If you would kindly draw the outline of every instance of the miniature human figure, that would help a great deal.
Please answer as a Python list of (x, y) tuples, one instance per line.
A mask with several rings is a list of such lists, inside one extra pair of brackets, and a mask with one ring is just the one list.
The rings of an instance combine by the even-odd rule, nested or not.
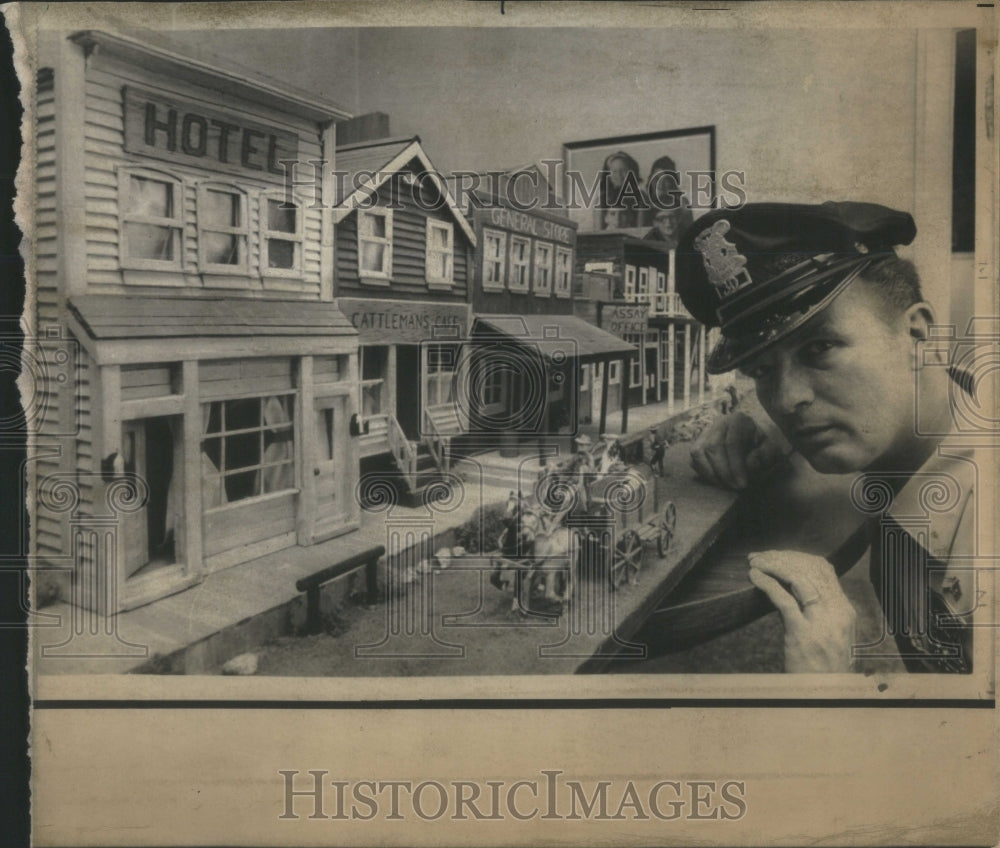
[[(825, 474), (865, 473), (855, 486), (871, 482), (887, 494), (888, 507), (867, 521), (872, 540), (870, 580), (884, 614), (885, 633), (894, 639), (901, 659), (909, 671), (960, 672), (971, 670), (972, 609), (987, 602), (975, 596), (976, 577), (952, 568), (955, 558), (974, 555), (975, 475), (971, 451), (947, 436), (956, 426), (950, 398), (969, 387), (940, 345), (926, 345), (934, 322), (934, 308), (923, 299), (916, 268), (896, 255), (893, 246), (911, 243), (917, 231), (911, 215), (873, 204), (842, 202), (818, 205), (758, 204), (706, 213), (683, 237), (677, 251), (677, 287), (687, 309), (707, 326), (721, 326), (721, 340), (708, 358), (707, 371), (715, 375), (737, 368), (754, 380), (758, 400), (782, 434), (815, 471)], [(828, 559), (792, 550), (770, 550), (749, 554), (749, 578), (777, 607), (785, 626), (785, 666), (787, 671), (846, 671), (863, 651), (853, 643), (856, 613)], [(744, 411), (717, 417), (690, 454), (694, 470), (709, 482), (737, 489), (753, 488), (784, 452)], [(922, 508), (926, 481), (932, 477), (947, 480), (955, 496), (931, 511)], [(930, 529), (916, 530), (906, 516), (928, 515)], [(698, 238), (711, 228), (724, 242)]]
[(650, 428), (651, 443), (650, 448), (651, 453), (650, 464), (653, 470), (658, 476), (663, 477), (664, 475), (663, 461), (667, 445), (665, 441), (661, 439), (654, 428)]

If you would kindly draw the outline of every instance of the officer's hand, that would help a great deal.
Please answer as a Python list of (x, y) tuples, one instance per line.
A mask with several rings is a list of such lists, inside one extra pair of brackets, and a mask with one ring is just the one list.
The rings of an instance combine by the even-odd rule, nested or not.
[(856, 612), (841, 588), (833, 567), (827, 560), (817, 556), (789, 551), (766, 551), (749, 554), (751, 582), (767, 594), (781, 614), (785, 629), (785, 671), (790, 672), (846, 672), (851, 670), (851, 650), (855, 640)]
[(691, 453), (691, 463), (696, 473), (710, 483), (733, 489), (744, 489), (751, 479), (774, 466), (783, 456), (780, 446), (768, 438), (749, 415), (738, 411), (717, 418), (704, 432)]

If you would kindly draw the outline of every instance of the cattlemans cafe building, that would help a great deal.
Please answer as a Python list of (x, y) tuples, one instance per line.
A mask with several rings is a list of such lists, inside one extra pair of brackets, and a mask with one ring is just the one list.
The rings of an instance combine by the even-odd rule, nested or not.
[[(388, 131), (388, 118), (364, 129), (357, 141), (337, 147), (338, 186), (333, 214), (337, 304), (357, 333), (360, 346), (358, 443), (362, 475), (393, 480), (402, 498), (414, 503), (428, 486), (450, 470), (452, 441), (466, 429), (466, 414), (455, 398), (470, 324), (469, 270), (476, 239), (473, 228), (457, 207), (442, 180), (426, 176), (436, 174), (417, 137), (395, 138), (380, 136)], [(363, 115), (353, 126), (365, 123)]]
[[(120, 35), (87, 31), (45, 43), (37, 90), (37, 329), (50, 355), (50, 377), (40, 389), (41, 416), (34, 471), (39, 492), (33, 524), (34, 551), (42, 564), (64, 570), (74, 603), (109, 615), (172, 594), (219, 570), (293, 546), (307, 546), (357, 528), (360, 515), (354, 496), (361, 439), (350, 436), (359, 412), (359, 371), (385, 379), (390, 357), (358, 363), (358, 343), (408, 329), (412, 316), (391, 312), (376, 327), (358, 301), (347, 306), (361, 329), (355, 329), (334, 301), (333, 214), (328, 181), (286, 204), (282, 160), (334, 160), (334, 124), (350, 117), (333, 104)], [(356, 232), (339, 249), (338, 262), (375, 271), (377, 292), (407, 267), (401, 250), (394, 266), (385, 259), (392, 238), (391, 217), (366, 217), (361, 258), (347, 252), (359, 242)], [(460, 274), (443, 266), (439, 284), (460, 288)], [(447, 239), (459, 238), (462, 227), (448, 225)], [(407, 243), (399, 228), (395, 243)]]

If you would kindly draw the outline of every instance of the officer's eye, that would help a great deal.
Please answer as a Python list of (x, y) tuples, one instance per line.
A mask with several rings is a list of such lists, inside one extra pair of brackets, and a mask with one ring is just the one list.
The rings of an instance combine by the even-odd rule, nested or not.
[(827, 339), (817, 339), (803, 346), (800, 350), (803, 359), (810, 360), (821, 357), (830, 350), (837, 346), (835, 341)]
[(770, 372), (771, 366), (766, 363), (754, 363), (740, 369), (745, 375), (756, 381), (764, 379)]

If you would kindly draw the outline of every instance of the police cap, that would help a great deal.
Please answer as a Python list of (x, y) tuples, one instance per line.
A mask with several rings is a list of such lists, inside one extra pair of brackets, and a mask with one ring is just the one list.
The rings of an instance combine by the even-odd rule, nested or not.
[(740, 208), (712, 210), (695, 221), (682, 235), (676, 253), (676, 288), (688, 312), (708, 327), (721, 327), (722, 339), (707, 359), (707, 372), (716, 374), (731, 370), (795, 330), (825, 307), (856, 278), (895, 254), (893, 246), (910, 244), (917, 232), (911, 215), (872, 203), (829, 202), (817, 205), (770, 203), (748, 204)]

